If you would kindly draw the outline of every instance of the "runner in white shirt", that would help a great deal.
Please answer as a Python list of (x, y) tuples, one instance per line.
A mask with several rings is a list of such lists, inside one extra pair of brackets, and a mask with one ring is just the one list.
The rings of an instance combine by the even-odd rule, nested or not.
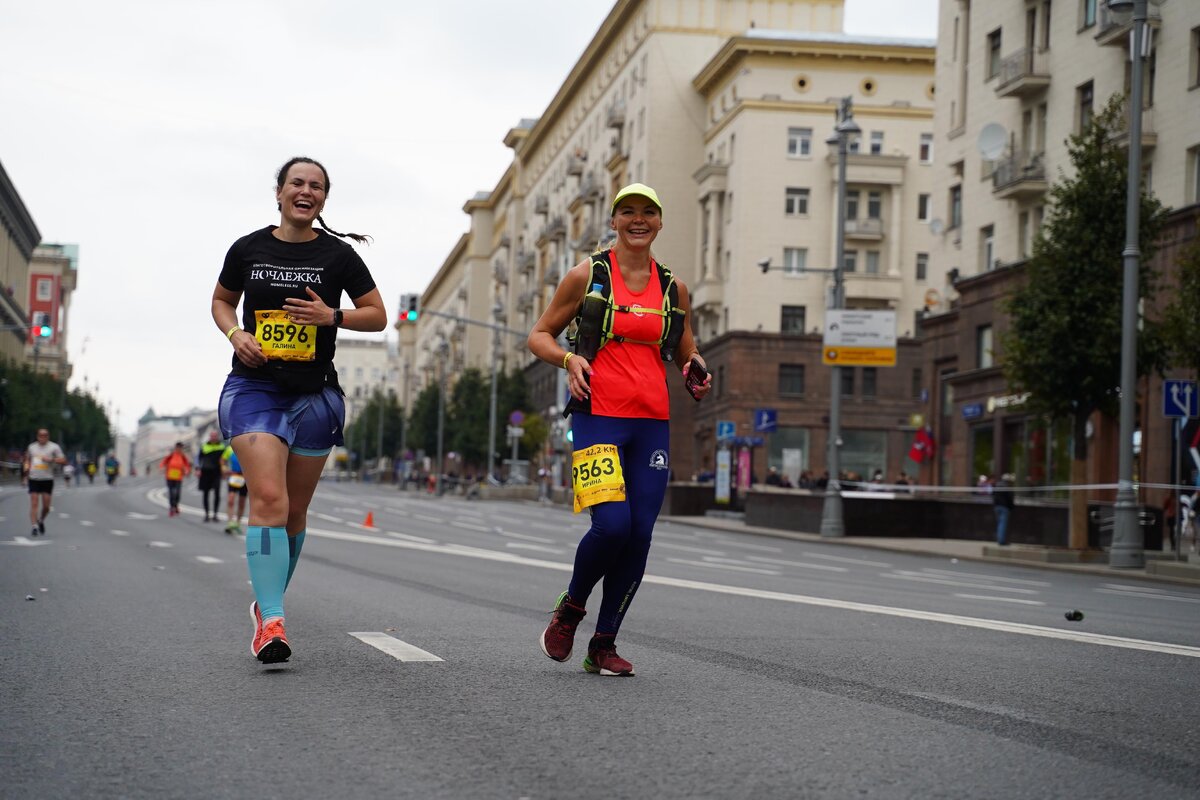
[[(61, 447), (49, 440), (49, 431), (43, 427), (37, 431), (36, 440), (27, 449), (23, 463), (23, 480), (27, 481), (30, 501), (31, 536), (45, 535), (45, 527), (44, 522), (50, 511), (54, 476), (54, 465), (67, 463)], [(39, 497), (41, 507), (39, 513)]]

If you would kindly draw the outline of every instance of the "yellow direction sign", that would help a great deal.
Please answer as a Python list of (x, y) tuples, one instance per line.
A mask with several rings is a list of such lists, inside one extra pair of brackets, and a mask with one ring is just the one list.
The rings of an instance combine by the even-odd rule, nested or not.
[(823, 364), (829, 365), (894, 367), (896, 362), (896, 323), (895, 312), (891, 310), (856, 310), (828, 309), (826, 313), (826, 323), (823, 352)]
[(896, 362), (896, 348), (880, 348), (837, 346), (830, 347), (823, 348), (823, 364), (827, 365), (850, 366), (871, 366), (894, 367)]

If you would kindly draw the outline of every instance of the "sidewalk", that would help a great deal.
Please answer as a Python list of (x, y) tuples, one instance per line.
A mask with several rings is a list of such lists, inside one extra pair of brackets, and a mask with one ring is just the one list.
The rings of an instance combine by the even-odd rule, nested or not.
[(1118, 569), (1109, 567), (1105, 561), (1087, 563), (1076, 560), (1078, 553), (1057, 548), (1029, 545), (1013, 545), (1005, 547), (983, 541), (933, 538), (897, 538), (852, 536), (825, 538), (818, 534), (802, 533), (748, 525), (736, 518), (700, 516), (663, 516), (660, 521), (728, 532), (829, 544), (872, 550), (899, 552), (973, 561), (1012, 564), (1028, 567), (1097, 575), (1124, 580), (1133, 579), (1193, 586), (1200, 586), (1200, 562), (1194, 557), (1189, 563), (1163, 559), (1161, 554), (1147, 553), (1146, 567), (1137, 569)]

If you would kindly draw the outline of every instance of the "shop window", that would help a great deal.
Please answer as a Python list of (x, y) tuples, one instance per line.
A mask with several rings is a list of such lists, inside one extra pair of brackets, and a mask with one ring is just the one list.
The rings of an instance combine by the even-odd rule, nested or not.
[(802, 472), (810, 469), (810, 460), (809, 431), (805, 428), (780, 426), (768, 438), (768, 468), (775, 467), (782, 475), (786, 475), (793, 486), (797, 486)]
[(842, 469), (849, 475), (857, 475), (859, 480), (868, 480), (875, 471), (885, 471), (887, 467), (887, 432), (871, 430), (842, 430), (842, 445), (840, 462)]

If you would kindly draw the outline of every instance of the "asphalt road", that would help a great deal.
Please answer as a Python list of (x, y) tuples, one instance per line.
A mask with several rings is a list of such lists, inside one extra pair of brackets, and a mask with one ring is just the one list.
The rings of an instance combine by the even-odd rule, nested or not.
[[(1025, 798), (1196, 798), (1200, 792), (1200, 593), (1192, 588), (743, 535), (661, 523), (646, 578), (619, 638), (620, 653), (636, 665), (636, 678), (600, 678), (579, 668), (600, 594), (596, 593), (568, 664), (545, 659), (536, 642), (555, 596), (564, 588), (586, 516), (539, 504), (467, 501), (354, 484), (323, 483), (314, 502), (304, 554), (285, 602), (292, 661), (264, 668), (249, 654), (251, 600), (241, 539), (203, 522), (193, 482), (185, 488), (183, 517), (167, 519), (164, 488), (157, 481), (123, 480), (119, 486), (59, 489), (46, 538), (28, 539), (27, 498), (15, 486), (0, 490), (0, 797), (259, 798), (395, 797), (498, 798)], [(1068, 609), (1082, 609), (1084, 621), (1066, 621)]]

